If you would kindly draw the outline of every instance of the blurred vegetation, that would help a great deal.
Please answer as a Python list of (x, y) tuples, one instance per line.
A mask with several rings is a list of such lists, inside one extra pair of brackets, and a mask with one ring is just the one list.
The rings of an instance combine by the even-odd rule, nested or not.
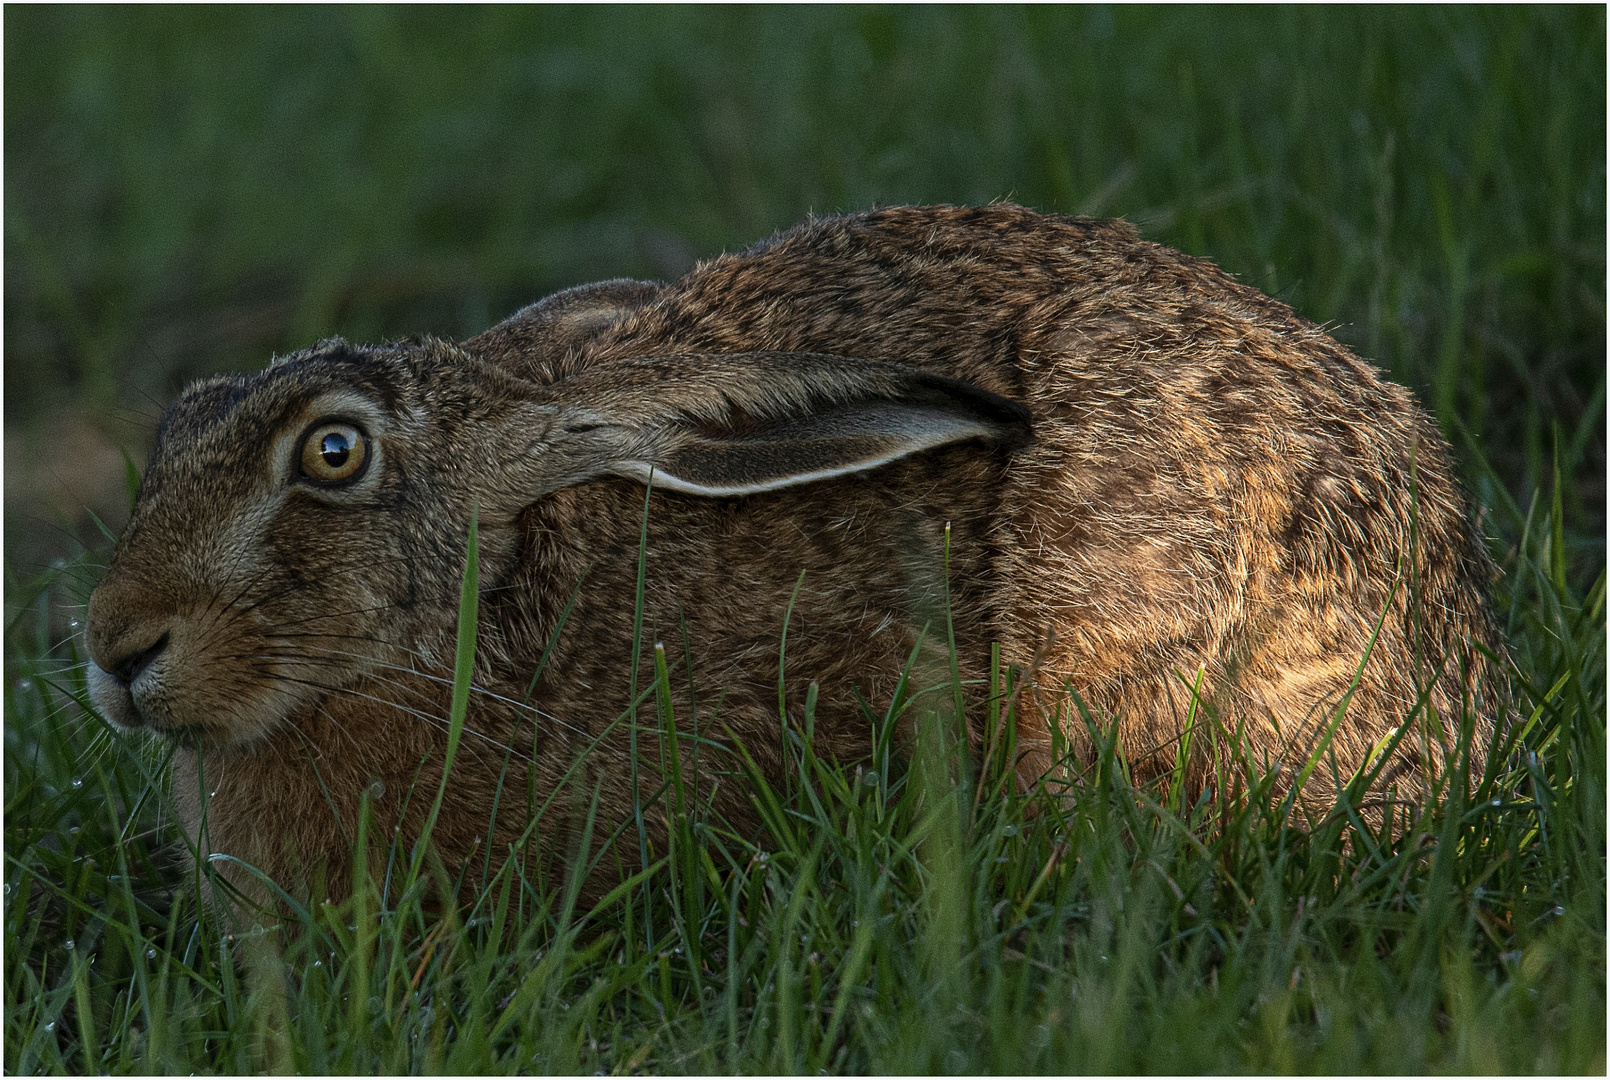
[(1572, 525), (1599, 537), (1604, 507), (1605, 12), (1595, 7), (1458, 9), (834, 8), (13, 8), (5, 14), (5, 420), (21, 438), (34, 420), (56, 439), (63, 410), (102, 427), (142, 459), (144, 434), (182, 381), (209, 370), (250, 368), (329, 333), (365, 340), (422, 332), (463, 337), (554, 288), (617, 274), (669, 279), (709, 254), (742, 246), (808, 215), (893, 203), (1018, 201), (1042, 210), (1128, 216), (1150, 237), (1211, 258), (1317, 321), (1416, 389), (1458, 446), (1466, 430), (1522, 504), (1548, 477), (1559, 442)]

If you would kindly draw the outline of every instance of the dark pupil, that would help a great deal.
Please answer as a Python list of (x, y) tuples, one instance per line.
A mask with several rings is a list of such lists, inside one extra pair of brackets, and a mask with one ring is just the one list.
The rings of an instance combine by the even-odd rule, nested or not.
[(338, 469), (347, 462), (350, 451), (350, 442), (347, 437), (339, 433), (331, 433), (324, 436), (321, 442), (321, 454), (326, 464), (333, 469)]

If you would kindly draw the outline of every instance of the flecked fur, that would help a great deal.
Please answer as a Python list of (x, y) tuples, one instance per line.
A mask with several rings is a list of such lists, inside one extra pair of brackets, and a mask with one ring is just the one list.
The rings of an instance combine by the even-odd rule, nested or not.
[[(769, 774), (779, 771), (778, 646), (790, 597), (786, 679), (792, 716), (815, 680), (817, 752), (854, 760), (871, 748), (858, 696), (883, 709), (921, 634), (942, 639), (946, 523), (951, 526), (949, 600), (964, 677), (982, 678), (991, 641), (1031, 682), (1019, 703), (1020, 777), (1072, 784), (1096, 749), (1066, 687), (1117, 740), (1138, 778), (1170, 768), (1198, 671), (1205, 704), (1269, 763), (1296, 772), (1358, 675), (1331, 749), (1343, 780), (1409, 716), (1420, 718), (1378, 787), (1416, 803), (1471, 715), (1478, 764), (1503, 710), (1498, 638), (1483, 597), (1494, 568), (1468, 518), (1443, 439), (1408, 393), (1286, 308), (1203, 261), (1140, 239), (1128, 223), (1048, 216), (1006, 206), (891, 209), (813, 220), (662, 286), (620, 281), (564, 292), (457, 346), (436, 341), (372, 348), (327, 341), (256, 373), (194, 385), (170, 410), (132, 520), (92, 601), (88, 634), (93, 658), (110, 669), (166, 631), (160, 686), (141, 713), (111, 675), (97, 675), (97, 698), (114, 719), (177, 730), (177, 788), (193, 829), (207, 788), (210, 843), (294, 884), (347, 864), (359, 793), (370, 790), (382, 822), (417, 831), (440, 776), (457, 595), (472, 504), (480, 517), (482, 593), (475, 694), (434, 841), (454, 865), (488, 839), (499, 858), (595, 738), (577, 784), (538, 823), (538, 847), (564, 857), (595, 789), (601, 835), (632, 816), (628, 725), (607, 726), (628, 708), (633, 612), (645, 488), (609, 462), (681, 432), (743, 431), (866, 400), (960, 400), (995, 437), (961, 438), (866, 471), (737, 498), (655, 491), (649, 502), (641, 689), (648, 685), (654, 641), (667, 644), (679, 722), (718, 742), (737, 735)], [(360, 484), (337, 492), (292, 481), (296, 434), (333, 413), (361, 419), (380, 448)], [(728, 759), (706, 750), (697, 782), (720, 814), (753, 825), (747, 790)], [(1316, 769), (1299, 806), (1323, 813), (1335, 796), (1330, 765)], [(575, 607), (529, 702), (527, 684), (572, 596)], [(658, 755), (651, 700), (637, 741), (650, 775)], [(1053, 761), (1051, 727), (1059, 724), (1070, 758)], [(1188, 783), (1206, 784), (1211, 763), (1199, 754)]]

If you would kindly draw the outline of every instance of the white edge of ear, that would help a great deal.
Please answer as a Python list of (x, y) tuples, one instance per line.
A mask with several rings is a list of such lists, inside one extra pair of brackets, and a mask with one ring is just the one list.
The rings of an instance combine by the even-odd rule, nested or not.
[(689, 481), (640, 460), (619, 461), (613, 464), (610, 471), (652, 486), (656, 489), (708, 497), (734, 497), (767, 492), (861, 473), (929, 449), (975, 437), (987, 437), (995, 434), (995, 430), (981, 424), (955, 425), (947, 431), (930, 431), (904, 442), (877, 456), (862, 459), (835, 468), (790, 474), (751, 484), (714, 486)]

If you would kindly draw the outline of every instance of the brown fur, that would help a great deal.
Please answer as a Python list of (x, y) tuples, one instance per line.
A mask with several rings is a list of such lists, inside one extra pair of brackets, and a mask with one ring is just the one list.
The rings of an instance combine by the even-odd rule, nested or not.
[[(855, 694), (882, 710), (926, 625), (929, 673), (945, 616), (944, 525), (951, 523), (949, 599), (964, 676), (981, 678), (990, 643), (1035, 678), (1019, 712), (1020, 774), (1029, 782), (1052, 770), (1051, 724), (1059, 724), (1077, 767), (1095, 751), (1063, 688), (1070, 685), (1144, 778), (1170, 766), (1198, 670), (1206, 703), (1270, 763), (1300, 768), (1381, 629), (1332, 744), (1344, 780), (1426, 695), (1425, 723), (1402, 744), (1387, 780), (1411, 803), (1443, 768), (1463, 712), (1475, 714), (1478, 763), (1501, 710), (1498, 672), (1471, 644), (1502, 648), (1483, 601), (1492, 566), (1466, 515), (1444, 442), (1408, 394), (1289, 310), (1203, 261), (1139, 239), (1130, 225), (994, 208), (897, 208), (809, 222), (744, 252), (712, 259), (666, 287), (619, 281), (560, 294), (469, 341), (368, 349), (328, 341), (255, 374), (193, 386), (171, 411), (130, 525), (90, 606), (89, 644), (96, 662), (114, 671), (168, 632), (136, 709), (126, 682), (100, 672), (96, 695), (113, 719), (173, 729), (203, 752), (180, 751), (177, 787), (197, 825), (196, 767), (205, 769), (211, 844), (290, 882), (347, 861), (358, 794), (379, 780), (381, 822), (417, 831), (440, 775), (458, 588), (471, 505), (478, 507), (482, 552), (477, 687), (434, 840), (451, 864), (475, 855), (498, 800), (493, 865), (586, 749), (627, 706), (645, 461), (673, 485), (738, 444), (817, 454), (820, 440), (742, 442), (826, 415), (838, 429), (895, 408), (918, 418), (926, 443), (901, 443), (888, 463), (737, 497), (657, 489), (650, 499), (640, 690), (650, 683), (654, 641), (667, 645), (679, 723), (718, 742), (735, 733), (773, 777), (781, 767), (777, 648), (791, 594), (800, 585), (786, 644), (789, 712), (797, 723), (806, 684), (818, 682), (817, 752), (849, 760), (868, 753), (871, 735)], [(564, 855), (596, 789), (600, 835), (631, 816), (629, 733), (624, 722), (604, 737), (537, 829), (540, 848)], [(381, 449), (360, 482), (321, 490), (285, 471), (298, 434), (314, 419), (357, 415)], [(751, 823), (748, 795), (730, 760), (707, 750), (698, 785), (733, 822)], [(645, 798), (659, 747), (652, 698), (640, 712)], [(576, 605), (526, 710), (526, 686), (570, 596)], [(1330, 766), (1320, 766), (1302, 797), (1307, 812), (1323, 811), (1334, 796)], [(896, 444), (860, 428), (834, 461)]]

